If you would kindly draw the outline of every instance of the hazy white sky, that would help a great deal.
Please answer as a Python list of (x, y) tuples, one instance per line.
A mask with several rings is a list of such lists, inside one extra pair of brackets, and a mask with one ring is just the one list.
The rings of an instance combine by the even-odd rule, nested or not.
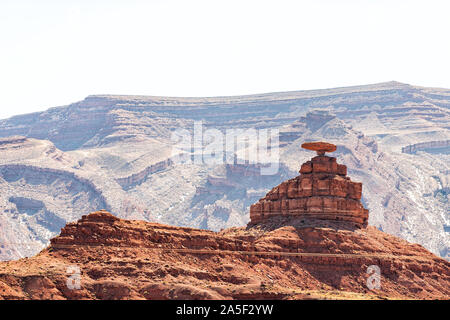
[(192, 96), (230, 95), (323, 88), (373, 83), (394, 80), (418, 85), (450, 88), (450, 1), (364, 0), (264, 1), (164, 0), (160, 1), (106, 0), (38, 0), (0, 0), (0, 118), (22, 113), (37, 111), (77, 101), (91, 94), (126, 94)]

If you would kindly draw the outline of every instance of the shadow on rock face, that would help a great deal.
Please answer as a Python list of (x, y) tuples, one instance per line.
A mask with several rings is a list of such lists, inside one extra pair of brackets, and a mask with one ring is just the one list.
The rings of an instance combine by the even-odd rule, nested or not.
[(249, 230), (255, 228), (266, 231), (270, 231), (278, 229), (287, 226), (291, 226), (297, 229), (310, 228), (328, 228), (332, 229), (336, 231), (341, 230), (354, 231), (361, 228), (361, 226), (352, 222), (344, 221), (321, 220), (319, 219), (310, 219), (302, 217), (296, 218), (290, 217), (276, 216), (254, 224), (250, 223), (248, 224), (246, 229)]

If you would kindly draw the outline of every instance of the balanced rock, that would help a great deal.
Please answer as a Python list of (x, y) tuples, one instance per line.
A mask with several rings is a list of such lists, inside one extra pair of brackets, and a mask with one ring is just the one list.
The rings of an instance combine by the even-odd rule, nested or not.
[(316, 151), (318, 155), (324, 155), (326, 151), (327, 152), (332, 152), (336, 151), (336, 145), (330, 143), (322, 142), (308, 142), (310, 143), (305, 143), (301, 145), (303, 149), (304, 148), (310, 150)]
[(316, 151), (319, 155), (302, 164), (299, 176), (283, 182), (278, 186), (274, 188), (263, 198), (250, 207), (250, 219), (252, 224), (257, 223), (275, 216), (287, 216), (326, 220), (351, 222), (360, 227), (366, 227), (368, 222), (368, 210), (364, 208), (360, 201), (362, 194), (362, 183), (352, 182), (347, 175), (347, 166), (337, 163), (336, 158), (327, 156), (324, 153), (337, 150), (335, 145), (323, 142), (316, 142), (301, 145), (307, 149)]

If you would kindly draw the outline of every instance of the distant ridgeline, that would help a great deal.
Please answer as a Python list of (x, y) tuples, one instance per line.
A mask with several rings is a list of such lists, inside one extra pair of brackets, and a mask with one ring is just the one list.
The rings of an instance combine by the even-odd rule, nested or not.
[(429, 149), (432, 149), (437, 151), (441, 151), (445, 153), (449, 153), (450, 149), (450, 140), (444, 140), (440, 141), (436, 141), (424, 142), (416, 144), (409, 145), (402, 148), (402, 153), (414, 154), (418, 151), (425, 151)]

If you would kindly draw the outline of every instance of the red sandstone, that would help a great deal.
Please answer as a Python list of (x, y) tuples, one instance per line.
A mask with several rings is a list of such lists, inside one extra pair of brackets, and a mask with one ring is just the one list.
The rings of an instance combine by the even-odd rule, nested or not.
[[(300, 176), (284, 182), (272, 189), (269, 193), (250, 208), (250, 215), (251, 223), (257, 223), (275, 216), (288, 216), (312, 219), (318, 219), (353, 222), (356, 226), (366, 227), (368, 222), (368, 210), (363, 207), (360, 201), (362, 193), (362, 183), (352, 182), (347, 176), (347, 166), (336, 163), (336, 158), (323, 155), (320, 155), (301, 165)], [(322, 142), (303, 144), (307, 149), (322, 152), (336, 150), (336, 146)]]

